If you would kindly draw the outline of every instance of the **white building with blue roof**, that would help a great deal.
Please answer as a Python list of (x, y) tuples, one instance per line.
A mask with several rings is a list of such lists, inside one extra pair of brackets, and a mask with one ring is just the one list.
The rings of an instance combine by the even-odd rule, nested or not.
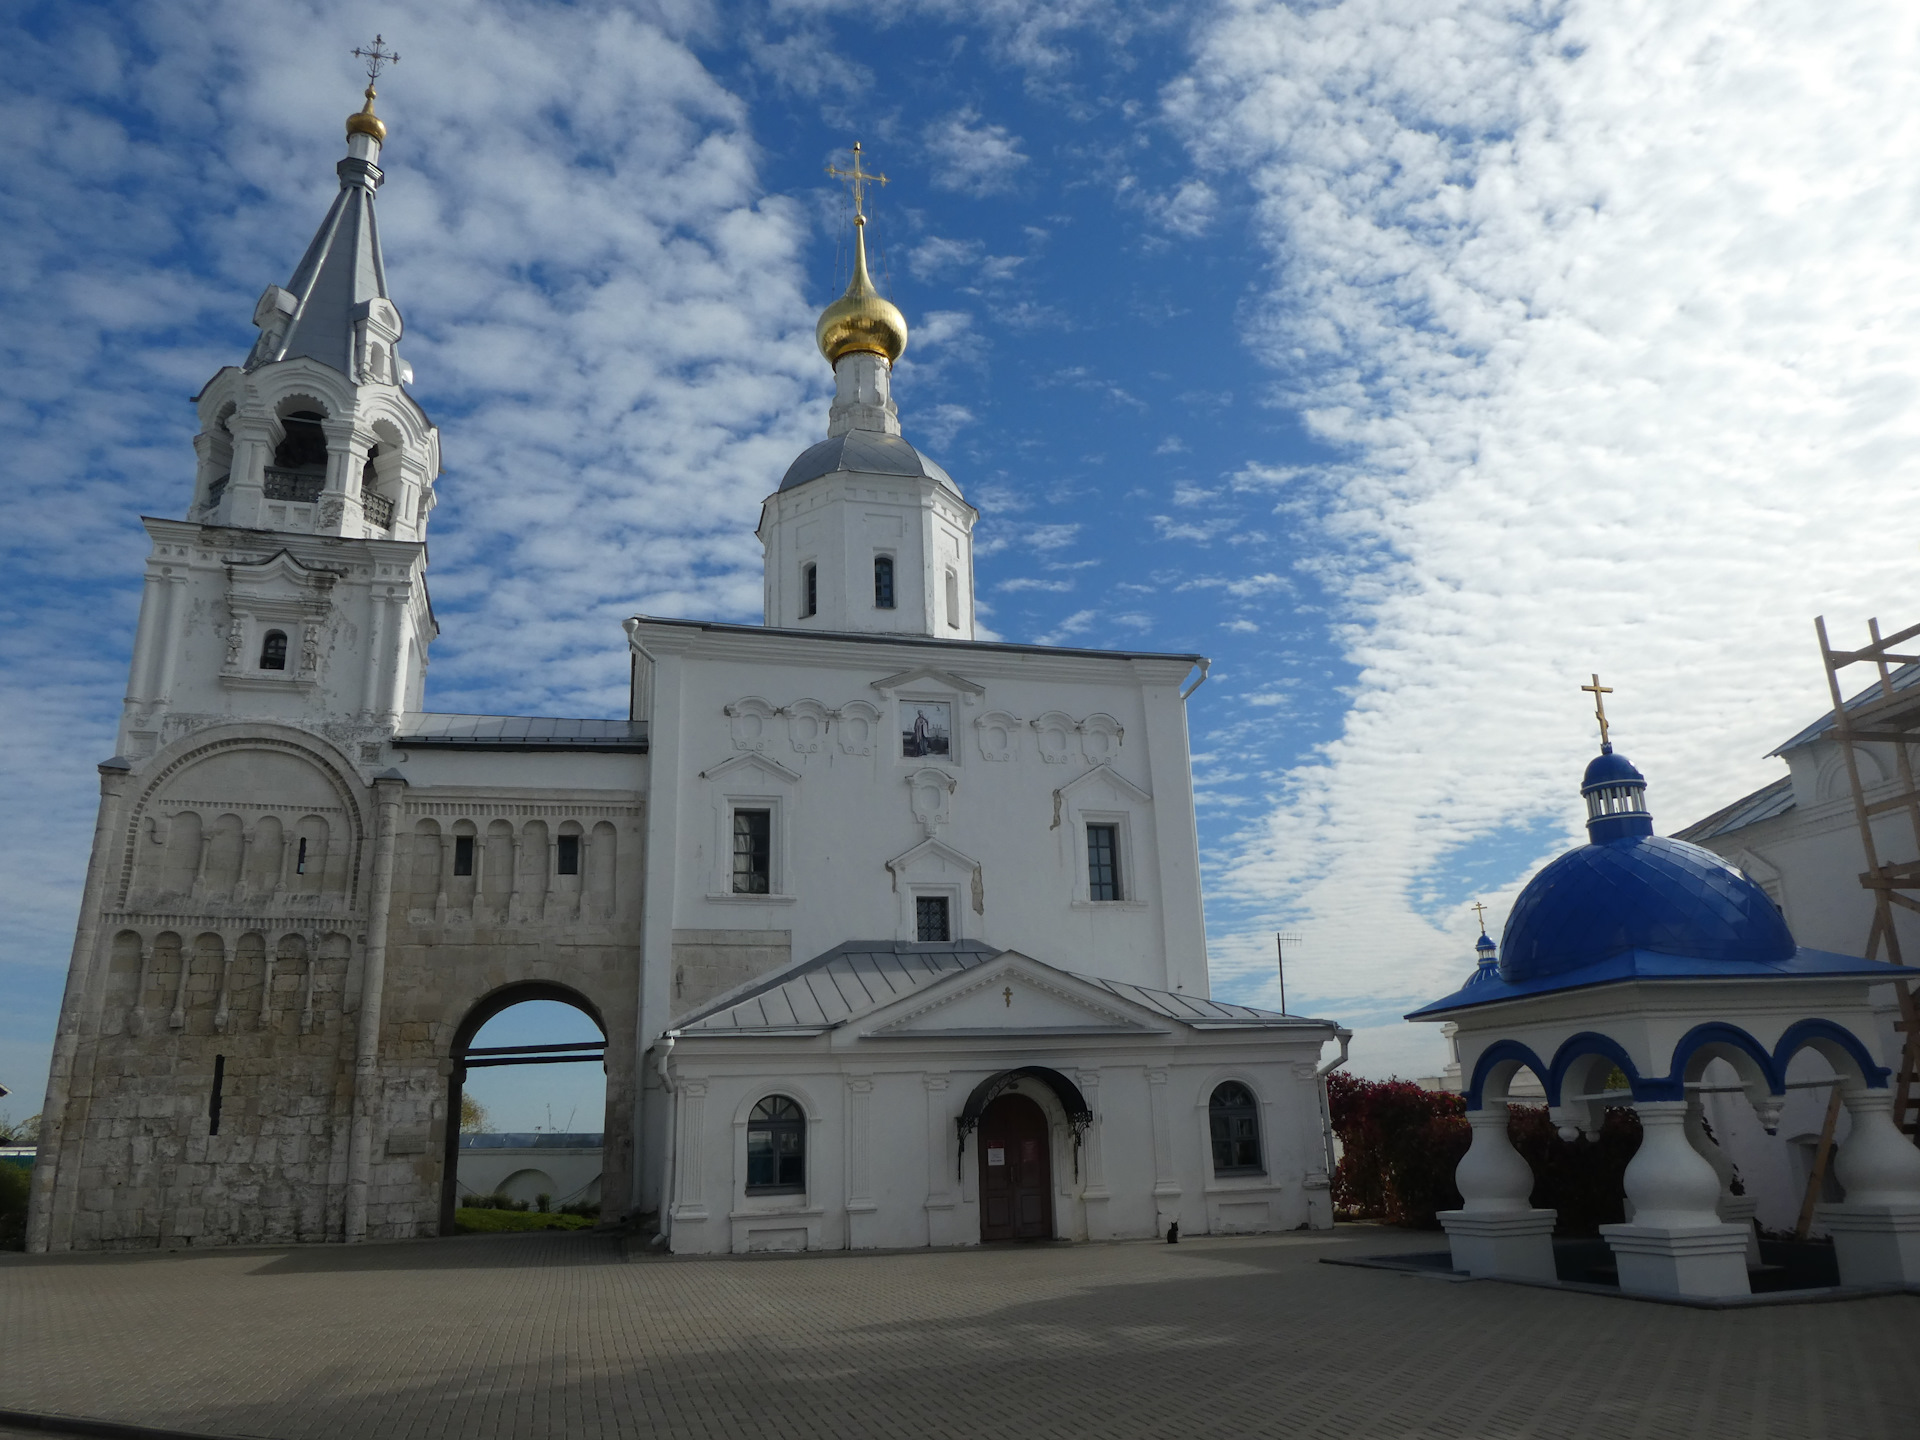
[[(39, 1250), (424, 1236), (450, 1229), (458, 1193), (460, 1097), (471, 1069), (569, 1059), (606, 1067), (602, 1211), (688, 1253), (1318, 1228), (1331, 1224), (1323, 1078), (1338, 1025), (1210, 1000), (1185, 703), (1207, 674), (1204, 657), (989, 643), (974, 631), (973, 511), (953, 477), (905, 440), (889, 385), (908, 327), (867, 274), (857, 158), (854, 279), (817, 328), (836, 381), (825, 440), (797, 458), (763, 504), (764, 624), (633, 617), (625, 626), (634, 689), (624, 719), (434, 714), (423, 707), (432, 618), (425, 538), (439, 471), (438, 434), (414, 399), (374, 214), (386, 128), (368, 106), (350, 119), (337, 196), (291, 282), (262, 293), (254, 351), (202, 391), (197, 478), (183, 519), (156, 519), (118, 753), (102, 765), (100, 810), (46, 1100), (28, 1243)], [(487, 1020), (525, 1000), (561, 1000), (592, 1018), (601, 1039), (560, 1046), (476, 1046)]]
[(1582, 781), (1590, 841), (1544, 866), (1518, 896), (1497, 949), (1486, 945), (1461, 988), (1407, 1017), (1455, 1025), (1473, 1141), (1455, 1176), (1464, 1206), (1441, 1214), (1457, 1268), (1472, 1274), (1553, 1281), (1555, 1212), (1530, 1206), (1534, 1177), (1509, 1140), (1507, 1107), (1513, 1078), (1524, 1070), (1537, 1077), (1565, 1144), (1596, 1136), (1607, 1106), (1631, 1105), (1644, 1137), (1625, 1174), (1626, 1221), (1601, 1227), (1625, 1290), (1654, 1295), (1725, 1297), (1749, 1294), (1749, 1264), (1758, 1260), (1752, 1226), (1754, 1198), (1732, 1192), (1732, 1168), (1700, 1122), (1718, 1069), (1729, 1074), (1766, 1129), (1776, 1130), (1802, 1052), (1817, 1054), (1826, 1074), (1805, 1082), (1837, 1093), (1850, 1121), (1833, 1165), (1845, 1199), (1820, 1207), (1820, 1220), (1835, 1242), (1841, 1280), (1849, 1285), (1920, 1285), (1920, 1153), (1895, 1126), (1873, 995), (1914, 970), (1797, 944), (1778, 907), (1758, 883), (1711, 851), (1654, 833), (1643, 775), (1604, 740)]

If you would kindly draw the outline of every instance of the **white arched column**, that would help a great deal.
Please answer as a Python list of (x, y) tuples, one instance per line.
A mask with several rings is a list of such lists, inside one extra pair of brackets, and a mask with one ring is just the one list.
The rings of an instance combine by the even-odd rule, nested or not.
[(1853, 1124), (1848, 1138), (1835, 1154), (1835, 1175), (1847, 1195), (1843, 1203), (1819, 1207), (1818, 1217), (1833, 1238), (1843, 1285), (1920, 1285), (1920, 1150), (1892, 1123), (1892, 1095), (1887, 1089), (1858, 1087), (1843, 1094)]
[(1762, 1264), (1754, 1222), (1759, 1199), (1753, 1195), (1732, 1193), (1735, 1166), (1715, 1137), (1709, 1135), (1704, 1112), (1704, 1097), (1697, 1093), (1688, 1096), (1685, 1129), (1690, 1144), (1715, 1172), (1720, 1188), (1715, 1211), (1722, 1223), (1740, 1225), (1746, 1233), (1746, 1262), (1750, 1268)]
[(1625, 1224), (1601, 1226), (1601, 1233), (1615, 1257), (1621, 1288), (1633, 1293), (1715, 1297), (1751, 1294), (1746, 1265), (1746, 1229), (1720, 1221), (1721, 1178), (1688, 1139), (1688, 1100), (1636, 1102), (1644, 1138), (1625, 1173), (1624, 1186), (1634, 1220)]
[(1552, 1281), (1556, 1279), (1552, 1242), (1556, 1211), (1529, 1206), (1534, 1180), (1530, 1167), (1511, 1144), (1507, 1101), (1488, 1098), (1480, 1109), (1467, 1112), (1473, 1141), (1455, 1171), (1455, 1183), (1463, 1198), (1463, 1208), (1440, 1212), (1438, 1217), (1449, 1238), (1454, 1269), (1478, 1276)]

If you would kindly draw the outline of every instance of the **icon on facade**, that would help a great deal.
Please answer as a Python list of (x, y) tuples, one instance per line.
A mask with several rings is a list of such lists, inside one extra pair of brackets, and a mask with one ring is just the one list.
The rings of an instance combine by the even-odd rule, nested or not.
[(917, 702), (902, 702), (902, 754), (904, 758), (949, 757), (951, 752), (951, 706), (944, 702)]

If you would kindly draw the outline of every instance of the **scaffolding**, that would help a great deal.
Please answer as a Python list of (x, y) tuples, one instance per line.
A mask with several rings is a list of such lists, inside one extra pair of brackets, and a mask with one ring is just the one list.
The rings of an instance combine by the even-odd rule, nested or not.
[[(1920, 745), (1920, 685), (1896, 686), (1896, 667), (1920, 666), (1920, 653), (1901, 653), (1898, 648), (1920, 639), (1920, 624), (1883, 637), (1876, 617), (1868, 622), (1870, 644), (1859, 650), (1835, 650), (1830, 643), (1823, 615), (1814, 621), (1833, 704), (1833, 734), (1842, 752), (1867, 867), (1858, 879), (1874, 897), (1874, 916), (1864, 951), (1868, 959), (1886, 958), (1895, 965), (1905, 964), (1894, 920), (1895, 907), (1920, 912), (1920, 860), (1892, 862), (1882, 860), (1872, 825), (1875, 816), (1905, 811), (1912, 829), (1916, 854), (1920, 854), (1920, 788), (1916, 787), (1912, 747)], [(1900, 1017), (1895, 1027), (1904, 1038), (1895, 1089), (1894, 1121), (1906, 1134), (1920, 1136), (1920, 1002), (1909, 982), (1894, 981)], [(1870, 802), (1862, 781), (1859, 746), (1889, 745), (1895, 758), (1894, 790)], [(1874, 667), (1875, 681), (1848, 705), (1840, 672), (1859, 663)]]

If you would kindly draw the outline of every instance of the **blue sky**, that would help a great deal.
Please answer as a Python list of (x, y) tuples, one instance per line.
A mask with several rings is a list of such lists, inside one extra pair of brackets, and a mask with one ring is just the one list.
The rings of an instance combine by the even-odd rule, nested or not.
[(623, 615), (758, 616), (757, 502), (824, 425), (829, 379), (810, 332), (845, 276), (845, 200), (822, 170), (856, 137), (891, 181), (873, 207), (877, 259), (915, 334), (896, 384), (906, 434), (948, 466), (976, 505), (983, 621), (1006, 639), (1207, 652), (1217, 663), (1191, 707), (1216, 993), (1272, 1002), (1271, 932), (1291, 931), (1290, 1004), (1355, 1026), (1363, 1072), (1432, 1073), (1438, 1043), (1395, 1019), (1468, 968), (1476, 898), (1496, 925), (1531, 870), (1578, 837), (1577, 775), (1594, 742), (1581, 682), (1595, 669), (1616, 686), (1617, 738), (1650, 776), (1657, 823), (1674, 829), (1778, 774), (1764, 753), (1821, 707), (1813, 614), (1852, 634), (1869, 614), (1912, 616), (1916, 431), (1917, 18), (1909, 6), (1359, 0), (1333, 4), (899, 3), (879, 19), (853, 3), (167, 3), (9, 6), (0, 337), (12, 382), (0, 397), (13, 499), (0, 636), (9, 810), (0, 859), (10, 918), (0, 965), (0, 1084), (40, 1087), (91, 827), (95, 762), (110, 753), (144, 554), (138, 514), (179, 515), (192, 485), (190, 394), (250, 345), (253, 298), (287, 276), (326, 205), (358, 74), (348, 51), (380, 29), (404, 59), (384, 81), (383, 240), (419, 397), (443, 429), (447, 469), (433, 526), (433, 709), (596, 715), (624, 706)]

